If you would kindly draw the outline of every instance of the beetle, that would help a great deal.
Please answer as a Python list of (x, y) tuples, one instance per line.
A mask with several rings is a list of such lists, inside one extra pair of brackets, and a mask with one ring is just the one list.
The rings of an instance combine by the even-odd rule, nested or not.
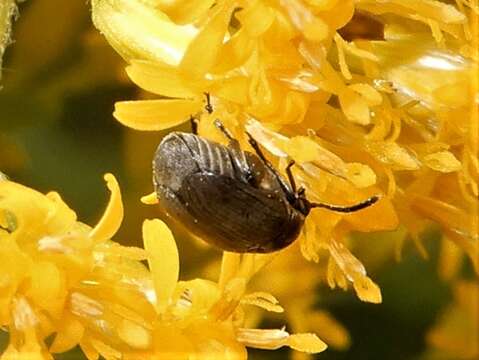
[(239, 253), (269, 253), (285, 248), (297, 238), (311, 209), (318, 207), (340, 212), (354, 212), (365, 208), (377, 202), (379, 196), (374, 196), (352, 206), (340, 206), (311, 202), (306, 198), (304, 187), (297, 188), (291, 171), (294, 161), (289, 162), (286, 171), (289, 183), (285, 180), (266, 158), (255, 139), (246, 131), (249, 141), (256, 154), (241, 150), (239, 143), (229, 132), (220, 121), (216, 119), (215, 124), (230, 142), (226, 146), (198, 136), (194, 126), (193, 133), (173, 132), (167, 135), (158, 146), (153, 161), (153, 182), (159, 202), (168, 215), (185, 226), (195, 235), (215, 246), (227, 251)]

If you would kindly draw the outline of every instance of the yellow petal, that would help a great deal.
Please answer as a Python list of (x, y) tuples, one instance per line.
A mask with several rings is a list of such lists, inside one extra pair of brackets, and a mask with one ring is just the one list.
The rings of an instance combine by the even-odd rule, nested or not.
[(47, 228), (45, 232), (58, 233), (63, 233), (69, 230), (75, 222), (77, 218), (75, 212), (70, 209), (64, 202), (61, 197), (57, 192), (50, 192), (46, 194), (46, 197), (54, 203), (55, 203), (54, 209), (48, 217), (48, 220), (45, 224)]
[(358, 212), (349, 214), (344, 218), (355, 230), (363, 232), (382, 231), (388, 231), (395, 230), (399, 224), (398, 216), (394, 207), (390, 199), (386, 197), (382, 197), (377, 203)]
[(365, 276), (357, 277), (353, 283), (353, 286), (360, 300), (367, 302), (374, 303), (382, 303), (382, 298), (380, 288), (369, 278)]
[(349, 88), (353, 90), (357, 93), (359, 94), (365, 99), (369, 106), (376, 106), (381, 104), (382, 102), (382, 97), (380, 93), (371, 86), (368, 84), (361, 83), (357, 83), (357, 84), (350, 85)]
[(154, 286), (156, 294), (156, 308), (158, 313), (163, 313), (168, 305), (177, 283), (179, 274), (179, 256), (174, 237), (166, 224), (156, 218), (155, 220), (145, 220), (143, 224), (143, 235), (144, 247), (149, 253), (148, 262), (153, 279)]
[(54, 353), (58, 353), (65, 352), (69, 350), (78, 344), (82, 338), (84, 333), (84, 327), (79, 320), (74, 317), (70, 315), (67, 317), (62, 319), (59, 330), (49, 350)]
[(142, 203), (149, 205), (154, 205), (159, 203), (158, 198), (156, 192), (153, 192), (149, 194), (144, 196), (140, 199)]
[[(342, 177), (347, 179), (357, 187), (361, 188), (370, 186), (376, 184), (376, 176), (372, 169), (366, 165), (358, 163), (346, 163), (339, 157), (309, 137), (303, 136), (296, 136), (289, 139), (281, 134), (269, 130), (262, 125), (258, 121), (249, 120), (246, 127), (249, 133), (262, 145), (275, 155), (281, 157), (289, 156), (297, 162), (302, 165), (304, 171), (312, 176), (318, 177), (319, 168), (326, 170), (334, 175)], [(305, 164), (308, 162), (314, 162), (314, 164)]]
[(224, 39), (231, 15), (234, 7), (229, 5), (217, 5), (219, 8), (216, 13), (198, 34), (189, 45), (180, 64), (180, 69), (182, 73), (187, 74), (194, 79), (200, 78), (212, 68), (217, 61), (217, 56)]
[(208, 317), (217, 321), (224, 321), (230, 317), (234, 313), (237, 308), (240, 301), (244, 294), (246, 288), (247, 280), (244, 278), (236, 277), (229, 281), (225, 286), (222, 295), (213, 306), (211, 306), (208, 312)]
[(184, 122), (189, 120), (190, 116), (194, 114), (200, 110), (202, 105), (201, 100), (193, 100), (166, 99), (162, 100), (127, 101), (115, 103), (115, 108), (114, 117), (122, 123), (122, 124), (137, 130), (143, 130), (154, 131), (166, 129), (176, 126)]
[(330, 346), (336, 349), (343, 350), (347, 349), (351, 343), (351, 339), (347, 330), (344, 326), (335, 319), (332, 315), (325, 311), (318, 311), (320, 310), (305, 314), (305, 318), (311, 330), (312, 330)]
[(170, 21), (166, 15), (147, 2), (139, 0), (92, 0), (92, 18), (95, 25), (105, 36), (113, 48), (128, 61), (134, 59), (150, 60), (162, 62), (171, 65), (178, 65), (187, 47), (196, 34), (198, 29), (190, 25), (186, 26), (177, 25)]
[(281, 313), (285, 310), (279, 305), (278, 300), (268, 293), (258, 292), (245, 295), (241, 298), (241, 303), (244, 304), (252, 305), (260, 307), (268, 311), (273, 312)]
[(136, 349), (145, 349), (149, 347), (151, 343), (152, 339), (151, 333), (146, 329), (142, 326), (134, 322), (127, 319), (123, 319), (120, 323), (118, 329), (117, 329), (119, 337), (127, 344), (132, 347)]
[(98, 352), (93, 346), (90, 341), (82, 340), (81, 344), (80, 342), (80, 347), (83, 353), (86, 357), (89, 360), (98, 360), (100, 356)]
[(370, 142), (366, 143), (366, 149), (375, 157), (380, 161), (385, 164), (392, 165), (394, 169), (401, 170), (418, 170), (421, 164), (417, 158), (409, 151), (403, 147), (394, 142), (386, 141), (379, 141), (377, 142)]
[(289, 336), (288, 340), (287, 345), (293, 349), (298, 351), (315, 354), (315, 353), (319, 353), (327, 349), (327, 345), (314, 334), (305, 333), (303, 334), (294, 334)]
[(122, 353), (118, 350), (100, 340), (92, 338), (91, 343), (94, 348), (103, 358), (108, 359), (121, 359), (122, 357)]
[(269, 263), (270, 263), (277, 254), (278, 253), (266, 254), (251, 254), (247, 253), (242, 256), (242, 261), (238, 272), (238, 276), (248, 280)]
[(49, 312), (49, 315), (55, 318), (60, 317), (64, 306), (67, 294), (67, 291), (65, 287), (65, 280), (62, 272), (52, 262), (40, 262), (33, 264), (31, 271), (30, 287), (27, 294), (33, 303)]
[(219, 81), (212, 85), (211, 90), (218, 97), (224, 100), (233, 102), (238, 104), (245, 105), (248, 103), (249, 79), (243, 76), (236, 76), (220, 81)]
[(331, 289), (335, 289), (336, 287), (337, 286), (343, 290), (347, 290), (348, 289), (348, 285), (347, 280), (344, 274), (335, 261), (331, 256), (328, 261), (327, 274), (327, 279), (328, 285)]
[(243, 64), (253, 52), (255, 41), (249, 35), (245, 29), (241, 28), (226, 42), (222, 46), (217, 57), (217, 62), (211, 71), (214, 73), (223, 73), (235, 68)]
[(119, 228), (123, 219), (123, 204), (120, 189), (117, 180), (113, 175), (108, 173), (103, 176), (111, 193), (110, 199), (107, 207), (102, 217), (96, 226), (92, 230), (89, 236), (97, 241), (104, 241), (112, 238)]
[(376, 183), (376, 175), (372, 169), (368, 166), (364, 164), (358, 163), (350, 163), (346, 165), (346, 172), (345, 177), (354, 185), (359, 188), (363, 188), (371, 186)]
[(237, 340), (250, 347), (261, 349), (275, 350), (283, 346), (288, 346), (298, 351), (310, 353), (318, 353), (324, 351), (328, 346), (315, 335), (306, 333), (302, 334), (295, 334), (291, 335), (283, 329), (249, 329), (239, 328), (237, 331)]
[(199, 0), (193, 1), (189, 0), (171, 1), (160, 1), (164, 4), (159, 5), (162, 10), (164, 10), (173, 21), (178, 24), (185, 24), (192, 23), (199, 18), (211, 8), (215, 1), (213, 0)]
[(142, 88), (150, 92), (168, 97), (177, 98), (191, 98), (195, 96), (195, 92), (188, 87), (188, 85), (180, 75), (177, 70), (177, 68), (166, 64), (134, 60), (125, 70), (132, 81)]
[(223, 254), (220, 274), (218, 282), (220, 288), (223, 289), (226, 284), (238, 273), (240, 265), (240, 261), (241, 255), (237, 253), (234, 253), (225, 251)]
[(286, 145), (282, 150), (286, 152), (294, 159), (300, 163), (307, 162), (311, 162), (317, 160), (319, 155), (320, 150), (320, 146), (315, 142), (307, 137), (303, 136), (297, 136), (292, 138), (288, 141)]
[(427, 155), (422, 159), (425, 165), (429, 167), (434, 170), (445, 173), (458, 171), (461, 170), (461, 164), (451, 152), (447, 151), (441, 151)]
[(460, 270), (462, 265), (463, 254), (459, 246), (458, 246), (451, 240), (444, 235), (443, 234), (441, 241), (441, 245), (439, 257), (438, 262), (439, 263), (438, 267), (439, 273), (441, 280), (445, 281), (449, 281), (453, 280)]
[[(188, 360), (214, 360), (218, 359), (225, 360), (247, 360), (247, 352), (244, 345), (236, 341), (234, 328), (227, 322), (221, 323), (214, 323), (199, 319), (192, 324), (186, 329), (182, 331), (188, 338), (192, 339), (196, 351), (190, 353), (193, 355), (188, 357)], [(177, 356), (168, 356), (164, 360), (176, 360)]]
[[(378, 57), (372, 53), (368, 51), (361, 49), (356, 46), (354, 42), (349, 42), (344, 40), (339, 33), (336, 33), (335, 37), (334, 35), (334, 40), (335, 40), (338, 46), (338, 51), (343, 52), (343, 55), (339, 54), (337, 55), (345, 57), (344, 56), (344, 50), (346, 50), (353, 55), (354, 55), (360, 58), (370, 60), (376, 62), (378, 61)], [(341, 59), (338, 60), (341, 61)]]
[(289, 15), (291, 21), (297, 29), (303, 33), (306, 39), (316, 42), (324, 40), (328, 35), (330, 31), (329, 26), (320, 18), (316, 16), (301, 2), (297, 0), (280, 1), (280, 3)]
[[(325, 9), (317, 14), (319, 16), (328, 24), (330, 28), (334, 29), (338, 29), (346, 25), (352, 18), (354, 14), (355, 10), (355, 5), (356, 1), (352, 0), (342, 0), (337, 2), (334, 6), (331, 5), (331, 1), (325, 1), (330, 3), (329, 9)], [(324, 1), (321, 2), (324, 3)]]
[(289, 333), (282, 329), (250, 329), (239, 328), (237, 331), (237, 340), (242, 343), (249, 347), (261, 349), (274, 350), (286, 345)]
[(241, 22), (242, 26), (248, 33), (252, 37), (257, 37), (264, 33), (270, 27), (274, 20), (274, 16), (275, 14), (272, 8), (268, 6), (263, 2), (257, 1), (252, 3), (252, 5), (245, 8), (245, 9), (238, 11), (235, 15), (240, 22)]
[(351, 254), (349, 250), (342, 244), (333, 239), (329, 243), (329, 249), (331, 256), (334, 260), (339, 268), (344, 274), (348, 281), (352, 282), (355, 290), (359, 298), (364, 301), (375, 303), (379, 303), (382, 301), (380, 289), (372, 280), (367, 277), (365, 268), (361, 262)]
[(347, 118), (351, 121), (358, 124), (363, 125), (368, 125), (370, 122), (370, 111), (367, 102), (359, 94), (349, 89), (345, 89), (339, 96), (339, 101), (342, 109)]

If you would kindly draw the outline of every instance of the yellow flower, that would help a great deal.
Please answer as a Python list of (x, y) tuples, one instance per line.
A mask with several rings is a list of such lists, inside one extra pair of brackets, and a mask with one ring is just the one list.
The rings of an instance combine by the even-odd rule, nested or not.
[[(350, 343), (349, 335), (346, 329), (325, 310), (316, 308), (318, 286), (328, 283), (324, 271), (327, 266), (327, 258), (323, 256), (319, 261), (319, 265), (304, 261), (298, 245), (293, 245), (274, 258), (266, 269), (258, 273), (251, 284), (251, 288), (269, 292), (274, 294), (285, 309), (285, 316), (294, 332), (313, 332), (317, 334), (332, 348), (342, 350), (346, 349)], [(306, 354), (294, 353), (294, 359), (306, 358)]]
[[(246, 346), (271, 349), (287, 346), (297, 350), (312, 353), (323, 351), (327, 346), (312, 333), (291, 334), (282, 329), (245, 329), (243, 305), (251, 304), (275, 311), (282, 311), (274, 297), (268, 294), (246, 293), (247, 281), (270, 259), (266, 256), (246, 255), (241, 259), (225, 254), (219, 283), (201, 279), (179, 282), (179, 256), (173, 236), (165, 224), (158, 220), (146, 220), (143, 225), (144, 249), (121, 246), (109, 240), (119, 228), (123, 215), (122, 203), (118, 185), (114, 177), (109, 174), (104, 177), (112, 194), (104, 215), (93, 229), (77, 221), (75, 213), (63, 202), (57, 193), (42, 194), (8, 180), (0, 180), (0, 287), (0, 325), (8, 330), (11, 341), (0, 359), (52, 359), (50, 353), (64, 352), (79, 344), (88, 359), (98, 359), (99, 355), (107, 359), (149, 359), (190, 358), (201, 359), (216, 356), (221, 358), (240, 359), (246, 358)], [(52, 345), (47, 349), (44, 340), (54, 334)], [(148, 260), (150, 271), (139, 260)]]
[(108, 174), (105, 178), (112, 194), (107, 210), (97, 226), (93, 229), (77, 221), (75, 213), (63, 202), (58, 193), (52, 192), (45, 195), (13, 182), (4, 179), (0, 180), (0, 240), (2, 244), (0, 248), (0, 281), (2, 290), (0, 296), (0, 324), (8, 329), (11, 343), (1, 359), (15, 359), (28, 353), (34, 358), (51, 358), (43, 343), (45, 337), (55, 332), (61, 333), (65, 329), (76, 332), (78, 341), (84, 329), (78, 320), (72, 319), (68, 309), (69, 298), (84, 278), (94, 267), (94, 249), (100, 246), (118, 229), (123, 214), (118, 184), (112, 175)]
[[(316, 209), (308, 218), (300, 248), (307, 259), (316, 260), (320, 249), (327, 249), (331, 255), (330, 284), (344, 286), (349, 281), (358, 289), (365, 289), (365, 297), (379, 302), (378, 289), (365, 275), (363, 266), (347, 253), (345, 236), (352, 230), (367, 232), (395, 229), (401, 223), (407, 228), (421, 253), (427, 255), (418, 237), (429, 220), (438, 221), (454, 241), (475, 261), (478, 254), (478, 182), (479, 171), (477, 130), (478, 124), (478, 10), (471, 2), (457, 1), (456, 6), (433, 0), (405, 1), (392, 0), (328, 1), (290, 0), (268, 1), (197, 1), (193, 3), (182, 1), (96, 0), (92, 2), (94, 22), (110, 43), (129, 62), (126, 70), (131, 80), (145, 90), (159, 95), (160, 99), (118, 102), (113, 115), (123, 124), (139, 130), (160, 130), (180, 124), (193, 115), (201, 118), (199, 134), (222, 142), (211, 121), (219, 117), (246, 148), (245, 128), (270, 152), (270, 160), (282, 170), (288, 157), (296, 160), (296, 176), (312, 199), (342, 204), (358, 201), (376, 193), (386, 194), (377, 205), (356, 214), (340, 215)], [(440, 209), (450, 206), (467, 215), (459, 226)], [(204, 92), (211, 93), (214, 112), (209, 115), (202, 110)], [(359, 29), (369, 22), (377, 29), (369, 41)], [(346, 24), (345, 35), (354, 41), (347, 41), (339, 34)], [(383, 33), (379, 32), (378, 21), (384, 25)]]

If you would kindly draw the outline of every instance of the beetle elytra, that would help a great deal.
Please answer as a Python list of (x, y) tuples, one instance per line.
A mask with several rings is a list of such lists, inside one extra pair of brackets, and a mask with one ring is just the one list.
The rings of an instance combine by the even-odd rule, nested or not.
[(161, 205), (168, 215), (179, 222), (195, 235), (213, 245), (227, 251), (242, 253), (266, 253), (279, 250), (291, 244), (298, 236), (307, 216), (312, 208), (319, 207), (339, 212), (354, 212), (365, 208), (375, 203), (380, 197), (374, 196), (352, 206), (340, 206), (311, 202), (306, 198), (304, 188), (297, 189), (291, 170), (294, 162), (290, 162), (286, 169), (289, 183), (283, 178), (265, 157), (255, 139), (248, 133), (249, 142), (256, 154), (241, 150), (238, 140), (234, 139), (220, 121), (216, 120), (215, 125), (230, 141), (226, 146), (203, 138), (194, 133), (172, 132), (163, 139), (157, 148), (153, 162), (153, 179), (156, 193)]

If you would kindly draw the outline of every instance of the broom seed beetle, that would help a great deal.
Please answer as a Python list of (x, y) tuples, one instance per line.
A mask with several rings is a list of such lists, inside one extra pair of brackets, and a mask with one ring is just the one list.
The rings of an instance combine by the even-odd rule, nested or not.
[[(351, 206), (342, 206), (310, 202), (306, 197), (304, 187), (297, 188), (291, 169), (295, 161), (290, 161), (286, 168), (288, 183), (266, 158), (255, 139), (247, 132), (248, 140), (255, 153), (241, 150), (239, 143), (229, 132), (220, 121), (216, 119), (215, 124), (230, 142), (226, 146), (203, 138), (194, 133), (172, 132), (163, 139), (156, 150), (153, 162), (153, 180), (156, 193), (162, 207), (170, 217), (179, 222), (195, 235), (215, 246), (227, 251), (242, 253), (269, 253), (285, 248), (297, 238), (311, 209), (318, 207), (345, 213), (361, 210), (377, 202), (379, 196), (374, 196)], [(208, 95), (206, 111), (211, 111), (211, 106)], [(196, 121), (192, 116), (191, 121), (195, 132)]]

